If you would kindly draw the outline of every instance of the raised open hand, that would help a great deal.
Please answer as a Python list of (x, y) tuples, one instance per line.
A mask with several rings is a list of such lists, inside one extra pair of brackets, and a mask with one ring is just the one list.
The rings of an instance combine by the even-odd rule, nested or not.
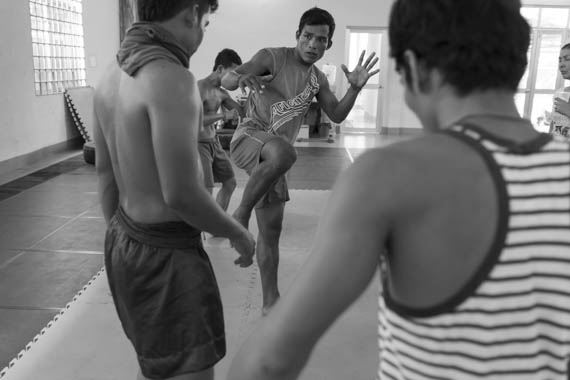
[(238, 81), (238, 85), (244, 95), (247, 93), (246, 89), (248, 88), (250, 91), (262, 93), (266, 83), (272, 80), (273, 76), (272, 75), (258, 76), (248, 73), (240, 74)]
[(368, 56), (368, 57), (364, 62), (364, 57), (366, 52), (367, 51), (363, 50), (359, 58), (357, 65), (353, 70), (354, 71), (349, 71), (345, 64), (341, 65), (341, 68), (345, 74), (348, 81), (351, 87), (352, 88), (358, 91), (360, 91), (366, 84), (370, 77), (380, 72), (380, 69), (372, 70), (378, 61), (379, 59), (374, 52)]

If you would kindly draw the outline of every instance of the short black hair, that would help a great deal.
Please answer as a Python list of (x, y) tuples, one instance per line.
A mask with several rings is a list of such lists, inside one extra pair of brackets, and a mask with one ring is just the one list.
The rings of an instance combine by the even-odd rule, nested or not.
[(566, 49), (570, 49), (570, 43), (565, 44), (564, 46), (562, 46), (561, 50)]
[(137, 0), (137, 12), (139, 21), (158, 22), (169, 20), (183, 10), (196, 4), (199, 5), (200, 17), (201, 17), (208, 11), (212, 12), (216, 11), (219, 5), (217, 0)]
[(408, 50), (413, 51), (422, 65), (428, 69), (436, 69), (441, 72), (446, 82), (454, 87), (458, 95), (462, 96), (477, 90), (500, 89), (516, 91), (527, 66), (527, 52), (529, 47), (531, 28), (520, 12), (521, 5), (520, 0), (396, 0), (391, 10), (389, 26), (390, 56), (396, 60), (396, 70), (404, 70), (408, 82), (409, 70), (404, 59), (404, 53)]
[(241, 65), (242, 61), (240, 57), (237, 52), (231, 49), (226, 48), (220, 51), (216, 56), (213, 71), (217, 70), (220, 65), (224, 68), (227, 68), (233, 65)]
[(333, 16), (327, 11), (318, 7), (314, 7), (304, 12), (300, 19), (299, 25), (297, 33), (299, 36), (302, 31), (305, 25), (327, 25), (329, 28), (329, 40), (332, 40), (336, 25)]

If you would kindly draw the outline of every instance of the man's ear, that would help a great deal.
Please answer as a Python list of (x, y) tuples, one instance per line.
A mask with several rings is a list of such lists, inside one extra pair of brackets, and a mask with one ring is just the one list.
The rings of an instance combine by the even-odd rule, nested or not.
[(333, 44), (333, 43), (332, 39), (329, 39), (328, 42), (326, 50), (327, 48), (327, 50), (331, 48)]
[(300, 37), (300, 32), (298, 29), (295, 34), (296, 38), (297, 41)]
[(411, 90), (417, 93), (423, 93), (431, 91), (435, 81), (439, 80), (431, 74), (438, 74), (434, 71), (427, 68), (424, 62), (420, 61), (416, 53), (410, 50), (406, 50), (404, 53), (404, 62), (407, 70), (406, 81), (410, 89)]
[(193, 4), (193, 5), (187, 8), (184, 12), (184, 19), (187, 25), (191, 26), (198, 25), (200, 21), (200, 6), (197, 4)]
[(410, 91), (414, 93), (421, 93), (420, 87), (419, 72), (419, 64), (418, 59), (416, 53), (410, 50), (406, 50), (403, 55), (404, 62), (405, 76), (406, 84)]

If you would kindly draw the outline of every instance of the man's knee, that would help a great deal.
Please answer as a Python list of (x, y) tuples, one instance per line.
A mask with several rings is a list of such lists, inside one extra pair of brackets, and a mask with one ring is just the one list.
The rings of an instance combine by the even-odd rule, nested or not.
[(271, 163), (271, 165), (284, 171), (288, 170), (295, 162), (297, 158), (296, 152), (293, 146), (281, 138), (271, 140), (264, 145), (261, 154), (261, 161), (265, 161)]
[(263, 240), (267, 244), (273, 244), (271, 243), (277, 244), (279, 240), (282, 229), (282, 220), (266, 220), (259, 224), (258, 229), (259, 227), (259, 238)]

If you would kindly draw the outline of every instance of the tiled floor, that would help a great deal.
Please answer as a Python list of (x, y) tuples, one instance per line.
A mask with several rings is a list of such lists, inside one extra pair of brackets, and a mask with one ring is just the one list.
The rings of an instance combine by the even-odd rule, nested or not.
[[(82, 155), (78, 152), (67, 156), (64, 160), (32, 172), (20, 171), (23, 177), (15, 178), (13, 173), (0, 178), (0, 275), (0, 369), (6, 367), (46, 325), (103, 266), (102, 251), (105, 225), (99, 209), (96, 187), (96, 177), (94, 167), (84, 163)], [(368, 148), (391, 143), (399, 139), (373, 135), (341, 135), (333, 144), (319, 141), (298, 142), (298, 161), (290, 173), (289, 180), (291, 189), (329, 190), (340, 171), (349, 166), (352, 159)], [(247, 178), (243, 172), (237, 169), (238, 187), (243, 187)]]

